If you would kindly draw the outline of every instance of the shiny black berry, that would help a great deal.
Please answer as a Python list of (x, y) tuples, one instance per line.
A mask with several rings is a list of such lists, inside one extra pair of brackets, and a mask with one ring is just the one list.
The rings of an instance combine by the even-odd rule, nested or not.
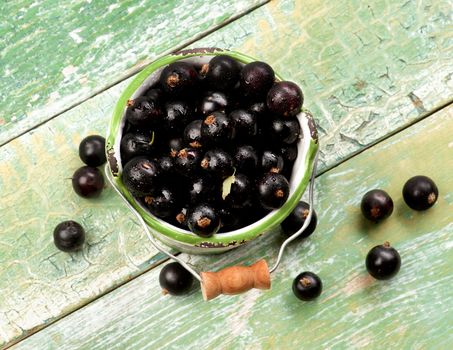
[(247, 174), (254, 173), (257, 169), (260, 160), (254, 146), (250, 145), (243, 145), (238, 147), (237, 147), (234, 153), (234, 165), (238, 171)]
[(239, 79), (241, 67), (239, 63), (236, 60), (229, 56), (223, 55), (213, 57), (210, 62), (206, 66), (202, 67), (202, 72), (205, 73), (205, 79), (208, 85), (213, 88), (223, 91), (227, 91), (233, 89)]
[(229, 143), (233, 139), (234, 133), (234, 125), (231, 119), (228, 118), (224, 113), (218, 112), (214, 112), (205, 118), (202, 123), (201, 128), (201, 133), (202, 143), (205, 145), (224, 145), (224, 143)]
[(379, 189), (375, 189), (368, 192), (363, 196), (361, 203), (361, 210), (363, 215), (369, 220), (377, 222), (382, 220), (388, 217), (392, 214), (394, 205), (393, 201), (389, 195), (384, 191)]
[(267, 96), (267, 106), (269, 111), (283, 117), (293, 117), (299, 113), (303, 104), (304, 99), (303, 94), (301, 90), (295, 83), (287, 81), (282, 81), (274, 84), (270, 90)]
[(105, 147), (105, 138), (99, 135), (90, 135), (82, 140), (79, 146), (79, 155), (81, 159), (86, 165), (94, 167), (100, 166), (106, 162)]
[(230, 105), (230, 100), (225, 93), (219, 92), (208, 92), (202, 98), (197, 109), (198, 114), (203, 115), (201, 116), (205, 117), (215, 112), (221, 112), (225, 113), (229, 109)]
[(277, 118), (272, 120), (270, 124), (270, 134), (273, 140), (276, 140), (282, 143), (288, 144), (292, 144), (298, 140), (301, 132), (300, 124), (297, 118), (291, 119), (285, 119)]
[(404, 200), (409, 207), (415, 210), (419, 211), (428, 209), (433, 206), (436, 202), (438, 198), (439, 193), (438, 188), (431, 178), (428, 177), (419, 175), (421, 176), (415, 176), (408, 180), (405, 184), (403, 188), (403, 196)]
[(271, 88), (273, 84), (275, 79), (275, 75), (273, 69), (266, 63), (257, 61), (245, 65), (241, 72), (240, 81), (240, 85), (243, 92), (246, 98), (257, 100), (259, 99), (263, 99)]
[(151, 155), (155, 149), (154, 134), (151, 130), (148, 132), (130, 132), (126, 134), (122, 137), (120, 145), (121, 157), (123, 164), (125, 164), (131, 159), (135, 157), (140, 156)]
[(178, 153), (176, 157), (175, 164), (177, 170), (181, 175), (186, 176), (191, 176), (195, 173), (200, 169), (201, 154), (199, 149), (195, 148), (182, 148)]
[(262, 119), (267, 117), (269, 113), (266, 103), (267, 102), (256, 102), (251, 104), (248, 108), (248, 110), (256, 115), (258, 119)]
[(263, 172), (267, 172), (280, 173), (283, 169), (284, 165), (284, 161), (282, 156), (278, 153), (274, 151), (270, 150), (266, 150), (262, 153), (261, 160), (261, 168)]
[(252, 187), (252, 183), (249, 178), (249, 177), (243, 174), (238, 173), (234, 175), (234, 181), (231, 186), (230, 191), (225, 197), (224, 199), (228, 205), (232, 208), (243, 208), (247, 203), (251, 201)]
[(189, 189), (189, 201), (192, 205), (195, 204), (205, 202), (214, 202), (219, 200), (221, 194), (220, 191), (220, 186), (219, 182), (215, 181), (211, 175), (207, 174), (202, 175), (190, 179), (188, 187)]
[(184, 142), (188, 145), (193, 148), (201, 148), (202, 146), (201, 129), (203, 120), (195, 120), (191, 122), (185, 127), (183, 134)]
[(189, 230), (188, 226), (187, 225), (187, 218), (188, 208), (186, 207), (184, 207), (177, 211), (176, 215), (174, 215), (174, 220), (171, 221), (173, 224), (180, 228), (185, 230)]
[[(288, 236), (290, 236), (297, 232), (304, 224), (309, 213), (309, 204), (303, 201), (300, 201), (289, 215), (281, 224), (281, 227), (284, 233)], [(315, 211), (313, 211), (310, 223), (305, 230), (299, 237), (301, 238), (305, 238), (311, 235), (315, 231), (317, 224), (317, 216)]]
[(179, 205), (177, 195), (174, 190), (167, 186), (163, 186), (157, 190), (153, 191), (153, 194), (144, 197), (144, 201), (151, 213), (160, 218), (168, 218), (176, 214)]
[(226, 152), (220, 149), (214, 149), (205, 153), (205, 154), (200, 164), (201, 168), (205, 170), (212, 175), (223, 179), (233, 174), (234, 170), (233, 165), (233, 160), (231, 156)]
[(253, 113), (243, 109), (236, 109), (229, 114), (228, 118), (233, 122), (234, 128), (235, 133), (234, 138), (238, 140), (249, 140), (257, 134), (257, 126), (256, 117)]
[(162, 110), (160, 104), (156, 101), (149, 98), (145, 96), (140, 96), (133, 100), (129, 100), (127, 104), (126, 117), (130, 124), (145, 129), (160, 124), (162, 120), (163, 115)]
[(297, 143), (293, 143), (295, 144), (285, 145), (281, 145), (283, 146), (279, 147), (277, 152), (279, 152), (282, 156), (284, 160), (286, 166), (287, 163), (293, 163), (296, 159), (298, 154), (298, 150)]
[(188, 213), (187, 223), (190, 230), (194, 233), (202, 237), (210, 237), (218, 231), (220, 227), (220, 218), (218, 214), (213, 207), (207, 204), (198, 204), (190, 209)]
[(184, 130), (184, 128), (189, 122), (193, 117), (193, 111), (191, 106), (186, 101), (176, 100), (167, 102), (164, 107), (164, 114), (163, 121), (166, 132), (167, 131), (174, 133)]
[(146, 91), (146, 92), (144, 95), (149, 98), (155, 101), (163, 101), (164, 97), (164, 93), (161, 88), (155, 87), (153, 87)]
[(397, 250), (390, 246), (389, 242), (385, 242), (383, 245), (379, 245), (372, 248), (369, 252), (366, 258), (366, 268), (370, 275), (379, 280), (386, 280), (391, 278), (397, 274), (400, 269), (401, 263), (401, 259), (399, 254)]
[(140, 197), (152, 194), (153, 191), (156, 187), (159, 171), (157, 164), (149, 159), (142, 157), (137, 157), (130, 160), (125, 166), (122, 173), (122, 181), (131, 194)]
[(169, 156), (163, 156), (161, 157), (156, 159), (155, 161), (158, 167), (160, 175), (170, 175), (170, 176), (174, 174), (176, 168), (175, 165), (175, 160), (173, 157)]
[(159, 278), (159, 282), (164, 294), (177, 295), (182, 295), (187, 293), (190, 289), (193, 283), (193, 278), (192, 274), (185, 269), (182, 265), (176, 262), (172, 262), (164, 266), (160, 273)]
[(194, 67), (190, 63), (180, 61), (180, 62), (171, 63), (166, 67), (163, 70), (160, 77), (160, 83), (164, 90), (171, 96), (186, 96), (191, 94), (196, 90), (199, 83), (199, 79), (198, 74)]
[(84, 166), (75, 171), (72, 177), (72, 185), (75, 192), (80, 196), (86, 198), (93, 198), (98, 197), (101, 193), (103, 189), (104, 185), (104, 178), (101, 171), (94, 167)]
[(295, 296), (301, 300), (306, 301), (310, 301), (317, 298), (321, 294), (323, 286), (321, 280), (318, 275), (312, 272), (307, 271), (301, 273), (294, 279), (292, 287), (293, 292)]
[(78, 223), (70, 220), (59, 223), (55, 228), (53, 233), (54, 243), (57, 248), (62, 251), (67, 252), (71, 252), (76, 251), (81, 249), (84, 243), (85, 239), (85, 232), (82, 226)]
[(283, 175), (275, 173), (266, 173), (258, 182), (258, 198), (261, 205), (264, 209), (277, 209), (283, 206), (287, 199), (289, 195), (289, 184), (287, 180)]
[(239, 209), (235, 209), (226, 204), (220, 207), (218, 212), (220, 217), (221, 224), (221, 228), (220, 228), (218, 233), (227, 232), (238, 229), (243, 226), (241, 224), (243, 211)]
[(168, 153), (171, 157), (175, 158), (180, 150), (184, 148), (184, 142), (182, 138), (177, 137), (173, 137), (168, 140), (167, 145), (163, 148), (165, 148), (165, 154), (167, 154), (166, 152), (168, 151)]

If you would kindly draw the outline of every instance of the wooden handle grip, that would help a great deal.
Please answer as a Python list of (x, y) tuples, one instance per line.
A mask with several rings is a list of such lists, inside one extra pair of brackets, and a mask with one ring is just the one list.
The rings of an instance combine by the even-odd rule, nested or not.
[(228, 267), (217, 272), (202, 272), (201, 275), (202, 279), (201, 288), (204, 300), (208, 301), (216, 297), (221, 294), (230, 295), (240, 294), (253, 288), (262, 289), (270, 289), (271, 284), (268, 266), (265, 260), (262, 259), (250, 266), (242, 266), (240, 265)]

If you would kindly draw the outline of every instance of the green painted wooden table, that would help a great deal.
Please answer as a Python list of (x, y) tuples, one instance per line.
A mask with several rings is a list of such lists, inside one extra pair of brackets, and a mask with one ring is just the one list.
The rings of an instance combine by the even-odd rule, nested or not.
[[(16, 349), (95, 349), (220, 348), (233, 349), (346, 348), (450, 349), (453, 343), (453, 294), (451, 290), (453, 254), (453, 111), (451, 105), (453, 94), (453, 42), (451, 37), (452, 9), (450, 0), (401, 2), (341, 0), (334, 2), (316, 0), (246, 1), (73, 1), (60, 8), (53, 2), (5, 2), (0, 5), (0, 73), (0, 221), (0, 349), (15, 344)], [(135, 221), (108, 186), (99, 199), (90, 202), (74, 195), (68, 178), (80, 164), (77, 154), (78, 142), (89, 133), (104, 133), (117, 98), (130, 80), (130, 76), (157, 57), (185, 46), (199, 47), (214, 46), (237, 49), (271, 63), (280, 74), (299, 83), (306, 94), (306, 106), (314, 112), (321, 137), (321, 155), (316, 195), (319, 224), (315, 234), (304, 242), (292, 245), (273, 280), (272, 290), (203, 302), (198, 287), (182, 299), (161, 296), (156, 278), (166, 258), (154, 250)], [(182, 256), (197, 267), (219, 268), (240, 262), (252, 262), (262, 256), (272, 263), (283, 237), (276, 231), (236, 251), (216, 257)], [(363, 262), (369, 247), (388, 239), (400, 250), (404, 264), (399, 275), (389, 282), (377, 283), (367, 276)], [(434, 177), (442, 193), (435, 207), (425, 213), (413, 213), (401, 202), (401, 186), (408, 177), (421, 173)], [(380, 226), (363, 223), (357, 207), (362, 193), (373, 187), (386, 188), (396, 201), (395, 214)], [(71, 218), (80, 221), (87, 230), (87, 243), (82, 253), (64, 254), (54, 248), (51, 234), (56, 222)], [(324, 294), (314, 303), (300, 303), (293, 297), (289, 286), (296, 273), (308, 269), (319, 273), (325, 284)]]

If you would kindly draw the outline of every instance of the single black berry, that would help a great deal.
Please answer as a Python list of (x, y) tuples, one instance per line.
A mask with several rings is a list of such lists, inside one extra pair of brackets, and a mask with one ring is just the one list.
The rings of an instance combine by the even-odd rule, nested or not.
[(160, 83), (163, 88), (169, 95), (174, 96), (184, 96), (189, 95), (194, 92), (197, 88), (199, 81), (198, 73), (192, 65), (186, 62), (178, 62), (172, 63), (165, 67), (162, 72), (160, 78)]
[(219, 233), (224, 232), (228, 232), (237, 229), (241, 227), (241, 222), (243, 218), (243, 210), (233, 208), (226, 204), (220, 207), (218, 212), (220, 217), (221, 224), (221, 228), (219, 229)]
[(208, 92), (202, 98), (197, 109), (198, 114), (200, 114), (204, 117), (208, 116), (214, 112), (221, 112), (225, 113), (229, 109), (230, 105), (230, 100), (228, 96), (224, 93), (220, 92)]
[(205, 79), (210, 87), (223, 91), (227, 91), (233, 89), (239, 79), (241, 67), (239, 63), (236, 60), (229, 56), (223, 55), (213, 57), (210, 62), (206, 66), (202, 67), (202, 74), (205, 73)]
[(192, 179), (190, 179), (188, 187), (189, 189), (189, 202), (193, 205), (199, 203), (208, 202), (216, 202), (220, 197), (220, 187), (219, 183), (215, 181), (213, 177), (208, 174), (200, 175)]
[(130, 160), (123, 169), (122, 176), (122, 180), (127, 189), (134, 195), (138, 197), (141, 197), (152, 194), (153, 190), (155, 189), (158, 178), (159, 170), (157, 164), (148, 158), (142, 157), (137, 157)]
[(164, 93), (161, 88), (155, 87), (153, 87), (146, 91), (145, 96), (155, 101), (163, 101), (164, 97)]
[(86, 165), (94, 167), (100, 166), (106, 162), (105, 145), (105, 138), (99, 135), (90, 135), (82, 140), (79, 146), (79, 155), (81, 159)]
[(240, 81), (240, 85), (245, 97), (256, 100), (264, 98), (274, 83), (275, 75), (273, 70), (267, 63), (256, 61), (245, 65), (241, 72)]
[(298, 140), (301, 132), (300, 124), (297, 118), (292, 119), (288, 119), (274, 118), (270, 124), (270, 134), (273, 139), (286, 144), (292, 144)]
[(53, 233), (54, 243), (57, 248), (62, 251), (67, 252), (72, 252), (81, 249), (85, 240), (85, 232), (82, 226), (78, 223), (74, 221), (70, 220), (59, 223), (55, 228)]
[(102, 173), (99, 169), (92, 167), (87, 166), (83, 166), (75, 171), (72, 177), (72, 185), (75, 192), (80, 196), (86, 198), (93, 198), (98, 197), (101, 193), (103, 189), (104, 185), (104, 179)]
[(258, 130), (257, 127), (256, 117), (253, 113), (243, 109), (238, 109), (231, 112), (228, 117), (233, 123), (235, 133), (234, 137), (239, 140), (249, 140), (256, 135)]
[(224, 113), (218, 112), (214, 112), (208, 116), (204, 119), (201, 125), (201, 135), (202, 143), (208, 145), (223, 145), (224, 143), (228, 143), (233, 139), (234, 133), (234, 124), (232, 120), (227, 117)]
[(403, 196), (404, 200), (409, 207), (415, 210), (419, 211), (428, 209), (433, 206), (436, 202), (438, 198), (439, 192), (437, 187), (433, 180), (428, 177), (420, 175), (421, 176), (415, 176), (408, 180), (405, 184), (403, 188)]
[(147, 132), (130, 132), (126, 134), (122, 137), (120, 145), (121, 157), (123, 164), (125, 164), (131, 159), (138, 156), (142, 156), (151, 155), (155, 149), (155, 142), (154, 133), (151, 131)]
[(263, 208), (268, 210), (277, 209), (283, 206), (287, 199), (289, 195), (289, 184), (287, 180), (283, 175), (275, 173), (266, 173), (258, 182), (258, 198)]
[(298, 154), (298, 150), (297, 143), (293, 143), (295, 144), (286, 145), (282, 145), (282, 146), (278, 148), (278, 152), (282, 155), (286, 166), (286, 163), (293, 163), (296, 159)]
[(174, 220), (171, 221), (173, 224), (180, 228), (185, 230), (189, 230), (188, 226), (187, 225), (187, 218), (188, 208), (186, 207), (184, 207), (177, 211), (176, 215), (174, 215)]
[(293, 117), (299, 113), (303, 104), (304, 99), (303, 94), (301, 90), (295, 83), (287, 81), (282, 81), (274, 84), (270, 90), (267, 96), (267, 106), (269, 111), (283, 117)]
[(176, 137), (174, 137), (169, 139), (165, 151), (165, 155), (168, 150), (168, 154), (173, 158), (177, 156), (177, 154), (180, 150), (184, 148), (184, 142), (182, 138)]
[(321, 280), (318, 275), (312, 272), (307, 271), (301, 273), (294, 279), (292, 287), (293, 292), (298, 299), (305, 301), (310, 301), (316, 298), (321, 294), (323, 285)]
[(129, 100), (127, 104), (126, 115), (127, 120), (133, 125), (145, 129), (159, 124), (162, 120), (163, 115), (162, 110), (160, 105), (158, 101), (153, 100), (148, 97), (144, 96), (140, 96), (132, 100)]
[(189, 291), (191, 287), (193, 282), (193, 278), (192, 274), (188, 271), (180, 264), (176, 262), (171, 262), (173, 263), (169, 263), (163, 267), (159, 275), (159, 282), (162, 289), (165, 294), (167, 293), (173, 295), (181, 295), (185, 294)]
[[(281, 224), (281, 227), (284, 233), (288, 236), (295, 234), (304, 224), (309, 213), (309, 204), (303, 201), (300, 201), (289, 215)], [(310, 223), (304, 231), (299, 237), (301, 238), (305, 238), (311, 235), (315, 231), (317, 224), (317, 216), (315, 211), (313, 211)]]
[(269, 113), (266, 103), (267, 102), (255, 102), (251, 104), (248, 108), (248, 110), (256, 115), (258, 119), (262, 119), (266, 118)]
[(218, 231), (220, 227), (220, 218), (219, 216), (213, 207), (207, 204), (199, 204), (190, 209), (188, 213), (187, 223), (190, 230), (194, 233), (202, 237), (210, 237)]
[(175, 166), (175, 160), (173, 157), (169, 156), (163, 156), (161, 157), (156, 159), (155, 161), (158, 167), (159, 171), (160, 174), (164, 175), (173, 175), (176, 167)]
[(205, 154), (200, 164), (201, 168), (205, 170), (212, 175), (223, 179), (233, 174), (234, 170), (232, 157), (228, 153), (223, 150), (219, 149), (214, 149), (205, 153)]
[(183, 148), (178, 152), (176, 157), (175, 164), (177, 170), (181, 175), (186, 176), (190, 176), (197, 172), (200, 168), (201, 154), (199, 149), (195, 148)]
[(184, 130), (184, 128), (189, 122), (193, 117), (193, 111), (191, 106), (187, 102), (179, 100), (170, 101), (165, 104), (164, 111), (163, 123), (166, 130), (172, 133), (178, 132)]
[(372, 248), (367, 255), (366, 260), (366, 268), (370, 275), (379, 280), (386, 280), (391, 278), (397, 274), (400, 269), (401, 263), (401, 259), (399, 254), (397, 250), (390, 246), (389, 242), (385, 242), (383, 245), (379, 245)]
[(174, 190), (167, 186), (163, 186), (163, 187), (157, 190), (153, 191), (153, 194), (144, 197), (144, 201), (151, 213), (160, 218), (169, 218), (177, 212), (178, 208), (178, 199), (176, 194)]
[(185, 127), (183, 134), (184, 142), (188, 145), (193, 148), (201, 148), (202, 146), (202, 139), (201, 134), (202, 120), (195, 120), (191, 122)]
[(284, 165), (284, 161), (282, 156), (278, 153), (274, 151), (270, 150), (266, 150), (262, 153), (261, 160), (261, 167), (263, 172), (267, 172), (280, 173), (283, 169)]
[(233, 160), (234, 158), (234, 165), (238, 171), (247, 174), (253, 173), (257, 170), (259, 159), (256, 149), (251, 145), (243, 145), (238, 147), (237, 147), (234, 153)]
[(243, 174), (238, 173), (234, 175), (234, 180), (231, 186), (230, 191), (225, 197), (224, 199), (229, 206), (233, 208), (242, 208), (248, 203), (246, 202), (251, 202), (252, 187), (252, 183), (248, 177)]
[(389, 195), (384, 191), (379, 189), (375, 189), (368, 192), (363, 196), (361, 203), (361, 210), (363, 215), (369, 220), (377, 222), (382, 220), (388, 217), (392, 214), (394, 205), (393, 206), (393, 201)]

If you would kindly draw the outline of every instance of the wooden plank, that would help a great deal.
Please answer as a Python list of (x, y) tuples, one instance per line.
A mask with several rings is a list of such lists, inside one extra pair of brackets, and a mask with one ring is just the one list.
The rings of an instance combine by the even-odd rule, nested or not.
[(147, 0), (142, 1), (78, 0), (66, 1), (64, 6), (59, 6), (53, 1), (36, 0), (30, 5), (30, 1), (19, 0), (15, 1), (2, 1), (0, 5), (0, 73), (0, 145), (38, 124), (130, 75), (159, 56), (186, 44), (257, 6), (266, 2), (266, 0), (227, 1), (223, 0), (201, 1), (169, 1)]
[[(451, 304), (453, 300), (451, 267), (453, 263), (453, 181), (450, 159), (453, 151), (453, 107), (449, 106), (429, 118), (394, 136), (318, 177), (316, 203), (319, 220), (317, 230), (308, 240), (290, 246), (281, 266), (272, 277), (272, 291), (253, 291), (241, 296), (222, 296), (210, 302), (203, 302), (198, 286), (186, 297), (163, 296), (158, 285), (160, 266), (119, 288), (18, 344), (13, 349), (142, 349), (283, 349), (310, 348), (318, 349), (393, 348), (404, 349), (421, 348), (449, 349), (453, 341)], [(228, 264), (251, 262), (263, 257), (273, 264), (282, 237), (278, 231), (227, 254), (208, 257), (181, 256), (198, 269), (217, 269)], [(402, 256), (402, 268), (396, 277), (388, 281), (375, 281), (367, 275), (364, 264), (366, 254), (370, 248), (389, 239)], [(406, 179), (416, 174), (427, 174), (435, 180), (440, 190), (439, 200), (433, 208), (425, 212), (414, 212), (403, 203), (401, 189)], [(360, 214), (360, 198), (366, 190), (377, 187), (387, 189), (396, 204), (392, 217), (379, 224), (366, 223)], [(324, 291), (316, 302), (301, 302), (293, 296), (291, 289), (292, 278), (304, 269), (319, 273), (324, 283)]]
[[(128, 82), (116, 86), (10, 143), (0, 149), (0, 206), (8, 209), (0, 211), (0, 242), (8, 242), (0, 245), (0, 273), (9, 279), (0, 279), (0, 335), (5, 343), (16, 340), (46, 325), (91, 301), (98, 296), (138, 275), (154, 264), (154, 251), (145, 244), (143, 235), (124, 210), (123, 206), (109, 189), (98, 202), (81, 201), (72, 194), (69, 183), (64, 182), (80, 164), (76, 154), (77, 144), (86, 134), (104, 132), (116, 100)], [(233, 48), (250, 53), (271, 63), (283, 76), (292, 77), (304, 86), (308, 107), (314, 110), (323, 135), (321, 141), (322, 152), (320, 169), (325, 170), (385, 135), (422, 117), (406, 95), (415, 90), (422, 99), (427, 112), (442, 105), (451, 95), (451, 87), (448, 75), (452, 70), (451, 63), (445, 58), (450, 54), (443, 32), (445, 25), (444, 13), (448, 13), (444, 2), (418, 8), (411, 2), (400, 8), (382, 1), (375, 3), (373, 9), (381, 8), (386, 22), (393, 23), (416, 15), (414, 23), (397, 38), (392, 35), (395, 28), (383, 28), (380, 21), (370, 19), (369, 23), (344, 11), (349, 6), (342, 0), (338, 5), (316, 1), (298, 2), (287, 0), (266, 5), (197, 43), (196, 47), (213, 45)], [(39, 267), (35, 262), (54, 260), (50, 234), (54, 225), (60, 220), (69, 217), (80, 218), (91, 231), (94, 242), (101, 238), (101, 243), (90, 249), (90, 259), (97, 263), (88, 266), (86, 270), (78, 270), (79, 262), (70, 263), (60, 254), (53, 273)], [(338, 34), (347, 35), (352, 29), (366, 26), (371, 31), (383, 30), (390, 39), (380, 45), (378, 50), (362, 47), (363, 57), (348, 48), (330, 58), (319, 43), (325, 40), (329, 44), (338, 39)], [(398, 67), (399, 56), (404, 58), (405, 51), (397, 50), (396, 42), (406, 43), (414, 51), (411, 39), (415, 35), (419, 43), (418, 52), (427, 57), (427, 63)], [(385, 94), (378, 98), (372, 86), (379, 86), (382, 79), (370, 69), (371, 62), (381, 65), (383, 61), (392, 68), (392, 95)], [(347, 108), (330, 101), (328, 92), (334, 96), (341, 95), (343, 87), (349, 89), (356, 76), (367, 82), (367, 88), (360, 94), (350, 94)], [(320, 80), (306, 80), (301, 72), (304, 66), (312, 67)], [(17, 237), (27, 237), (33, 242), (43, 243), (46, 248), (40, 249), (23, 239), (16, 245)], [(428, 37), (435, 32), (440, 45), (430, 48)], [(316, 36), (319, 42), (304, 34), (309, 27), (320, 32)], [(69, 268), (67, 277), (59, 279), (58, 269)], [(333, 59), (340, 69), (332, 70)], [(313, 61), (304, 58), (305, 55), (313, 57)], [(20, 293), (15, 285), (22, 285)], [(30, 164), (39, 164), (36, 169)], [(357, 65), (348, 64), (357, 61)]]

